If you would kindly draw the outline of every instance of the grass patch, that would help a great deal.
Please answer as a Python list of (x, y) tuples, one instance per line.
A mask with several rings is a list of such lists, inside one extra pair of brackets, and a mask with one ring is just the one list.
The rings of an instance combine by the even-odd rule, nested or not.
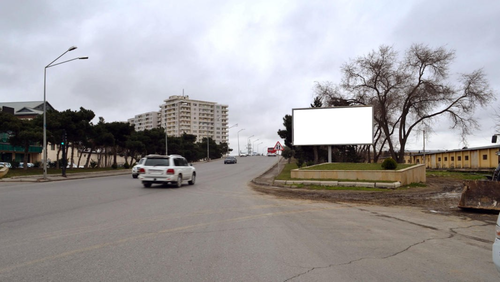
[(487, 176), (491, 176), (491, 173), (483, 172), (467, 172), (457, 171), (435, 170), (427, 170), (426, 174), (428, 178), (429, 177), (447, 177), (459, 180), (485, 180)]
[(405, 185), (404, 188), (411, 188), (422, 187), (426, 187), (426, 184), (422, 183), (410, 183), (409, 185)]
[(296, 169), (298, 168), (296, 164), (297, 163), (291, 163), (289, 164), (285, 164), (285, 165), (282, 171), (275, 179), (276, 180), (292, 180), (291, 177), (291, 170)]

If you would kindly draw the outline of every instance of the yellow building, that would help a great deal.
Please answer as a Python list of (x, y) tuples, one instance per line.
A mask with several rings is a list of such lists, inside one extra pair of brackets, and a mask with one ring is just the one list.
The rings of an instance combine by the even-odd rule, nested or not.
[[(493, 169), (497, 167), (500, 161), (499, 153), (500, 149), (500, 145), (491, 145), (493, 146), (488, 146), (472, 148), (466, 148), (454, 150), (438, 151), (433, 151), (425, 152), (425, 163), (427, 168), (434, 169)], [(414, 163), (418, 164), (423, 163), (424, 157), (424, 153), (420, 151), (416, 152), (411, 152), (409, 151), (405, 153), (405, 163), (409, 164)]]

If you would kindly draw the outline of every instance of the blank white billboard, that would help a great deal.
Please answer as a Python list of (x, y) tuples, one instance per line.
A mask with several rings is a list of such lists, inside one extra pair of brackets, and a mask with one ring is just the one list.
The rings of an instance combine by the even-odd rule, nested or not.
[(345, 107), (323, 108), (292, 109), (292, 142), (294, 146), (323, 145), (358, 145), (373, 144), (373, 107), (370, 106), (364, 107)]

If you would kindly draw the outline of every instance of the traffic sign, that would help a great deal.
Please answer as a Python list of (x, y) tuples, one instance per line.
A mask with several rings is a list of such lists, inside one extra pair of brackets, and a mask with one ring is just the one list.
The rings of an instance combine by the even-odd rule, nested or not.
[(282, 145), (281, 145), (279, 141), (278, 141), (274, 147), (275, 150), (279, 151), (283, 151), (284, 149)]

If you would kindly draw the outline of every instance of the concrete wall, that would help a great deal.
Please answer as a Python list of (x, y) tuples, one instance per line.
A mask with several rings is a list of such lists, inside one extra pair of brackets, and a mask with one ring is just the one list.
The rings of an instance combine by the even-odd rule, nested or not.
[(355, 180), (378, 181), (386, 181), (399, 182), (403, 185), (407, 185), (411, 183), (426, 183), (426, 170), (424, 165), (420, 164), (401, 170), (331, 170), (333, 171), (325, 170), (307, 170), (295, 169), (291, 171), (291, 179), (319, 179), (342, 180)]

